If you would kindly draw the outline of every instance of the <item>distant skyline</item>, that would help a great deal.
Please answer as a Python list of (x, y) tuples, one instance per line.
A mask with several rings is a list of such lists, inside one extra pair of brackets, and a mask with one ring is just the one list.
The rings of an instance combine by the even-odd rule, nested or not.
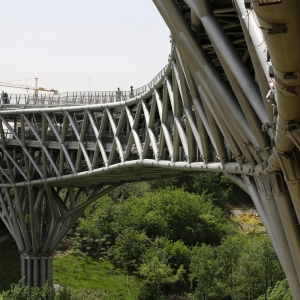
[[(74, 91), (114, 91), (119, 87), (123, 90), (129, 90), (131, 84), (135, 89), (150, 82), (161, 69), (167, 64), (170, 51), (169, 30), (156, 8), (151, 0), (132, 0), (128, 1), (114, 0), (107, 1), (101, 0), (57, 0), (47, 1), (29, 0), (25, 1), (16, 0), (1, 2), (2, 14), (0, 21), (1, 26), (0, 71), (0, 81), (34, 86), (34, 77), (39, 77), (39, 87), (56, 89), (60, 92)], [(0, 86), (0, 89), (10, 93), (27, 93), (22, 89), (14, 89)], [(30, 79), (25, 81), (19, 81), (23, 79)]]

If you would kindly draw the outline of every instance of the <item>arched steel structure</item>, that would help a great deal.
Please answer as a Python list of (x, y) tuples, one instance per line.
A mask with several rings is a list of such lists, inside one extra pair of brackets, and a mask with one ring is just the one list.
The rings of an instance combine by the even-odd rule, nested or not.
[[(153, 0), (170, 29), (172, 49), (168, 64), (151, 83), (135, 91), (135, 95), (110, 93), (67, 94), (36, 99), (12, 97), (10, 105), (3, 105), (0, 114), (0, 157), (0, 216), (16, 240), (22, 259), (22, 274), (27, 285), (40, 284), (52, 278), (52, 255), (59, 242), (90, 203), (124, 182), (161, 178), (178, 175), (188, 171), (223, 172), (234, 181), (250, 195), (263, 221), (287, 277), (294, 299), (300, 299), (300, 226), (300, 172), (299, 158), (300, 138), (300, 100), (299, 89), (300, 53), (297, 46), (300, 33), (300, 7), (296, 0)], [(79, 202), (80, 196), (86, 187), (93, 189), (93, 193), (83, 202)]]

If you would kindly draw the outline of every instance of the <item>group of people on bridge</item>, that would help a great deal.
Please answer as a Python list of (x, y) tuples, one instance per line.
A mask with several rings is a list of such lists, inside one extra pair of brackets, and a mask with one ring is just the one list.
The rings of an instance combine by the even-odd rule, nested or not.
[[(117, 99), (119, 99), (120, 101), (122, 94), (122, 92), (118, 86), (118, 88), (116, 92)], [(133, 98), (134, 96), (133, 85), (132, 87), (131, 85), (129, 94), (130, 98)]]
[(9, 98), (7, 93), (3, 91), (2, 90), (1, 97), (1, 103), (4, 104), (9, 104)]

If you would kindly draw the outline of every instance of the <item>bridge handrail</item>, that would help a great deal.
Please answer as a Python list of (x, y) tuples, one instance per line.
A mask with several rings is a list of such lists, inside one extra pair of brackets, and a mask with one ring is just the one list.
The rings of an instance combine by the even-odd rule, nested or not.
[(127, 100), (133, 98), (142, 94), (154, 87), (157, 82), (163, 77), (166, 71), (168, 64), (151, 80), (151, 82), (145, 85), (134, 90), (132, 95), (130, 91), (121, 91), (121, 95), (118, 94), (117, 91), (90, 91), (68, 92), (58, 93), (56, 96), (52, 93), (39, 94), (37, 99), (34, 94), (9, 94), (9, 104), (24, 104), (28, 105), (32, 104), (53, 105), (64, 105), (68, 104), (72, 105), (81, 104), (97, 104), (118, 102)]

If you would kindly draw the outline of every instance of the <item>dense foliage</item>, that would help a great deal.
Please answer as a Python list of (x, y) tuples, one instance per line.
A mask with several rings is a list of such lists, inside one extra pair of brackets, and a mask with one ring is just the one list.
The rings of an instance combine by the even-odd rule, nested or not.
[(10, 290), (0, 294), (0, 300), (123, 300), (123, 297), (118, 298), (103, 291), (99, 290), (91, 289), (73, 290), (69, 288), (57, 286), (55, 289), (51, 288), (47, 282), (42, 288), (34, 287), (31, 288), (22, 286), (21, 280), (18, 284), (13, 284)]
[[(268, 300), (293, 300), (288, 284), (286, 279), (285, 279), (281, 281), (278, 281), (275, 285), (273, 289), (269, 289), (268, 296)], [(265, 300), (265, 298), (263, 295), (256, 300)]]
[(71, 293), (66, 287), (61, 287), (55, 290), (47, 283), (41, 288), (37, 287), (23, 287), (21, 281), (17, 284), (12, 284), (11, 289), (2, 293), (3, 300), (26, 300), (30, 299), (35, 300), (71, 300)]
[[(144, 284), (138, 299), (203, 299), (207, 300), (254, 299), (265, 293), (265, 267), (266, 257), (274, 251), (267, 236), (256, 230), (255, 223), (252, 229), (240, 232), (224, 214), (224, 207), (236, 203), (238, 195), (249, 200), (242, 192), (236, 192), (236, 187), (221, 174), (194, 174), (184, 177), (140, 184), (128, 184), (94, 203), (80, 220), (77, 230), (77, 246), (83, 251), (98, 259), (109, 259), (118, 267), (143, 278)], [(271, 260), (270, 265), (269, 286), (273, 287), (277, 281), (284, 279), (284, 275), (277, 260)]]
[(228, 178), (228, 177), (221, 173), (215, 173), (211, 172), (203, 173), (195, 172), (191, 172), (185, 174), (185, 175), (164, 180), (157, 180), (149, 182), (151, 190), (154, 190), (170, 188), (180, 188), (190, 193), (202, 194), (204, 191), (206, 194), (213, 195), (212, 200), (214, 204), (220, 207), (224, 208), (228, 203), (233, 204), (240, 204), (241, 198), (244, 204), (252, 204), (251, 198)]
[[(75, 251), (80, 251), (97, 260), (108, 260), (127, 274), (140, 277), (143, 283), (138, 300), (199, 300), (225, 300), (264, 299), (266, 271), (266, 260), (274, 251), (266, 234), (258, 229), (254, 221), (250, 229), (238, 228), (226, 214), (227, 207), (242, 203), (249, 204), (249, 197), (242, 192), (223, 175), (214, 173), (192, 173), (178, 178), (149, 182), (126, 184), (91, 204), (70, 234)], [(291, 297), (285, 277), (276, 256), (269, 261), (268, 290), (269, 299), (279, 299), (290, 300)], [(111, 295), (101, 291), (89, 290), (76, 291), (65, 289), (69, 294), (71, 300), (96, 299), (110, 300)], [(36, 300), (45, 298), (30, 298)]]

